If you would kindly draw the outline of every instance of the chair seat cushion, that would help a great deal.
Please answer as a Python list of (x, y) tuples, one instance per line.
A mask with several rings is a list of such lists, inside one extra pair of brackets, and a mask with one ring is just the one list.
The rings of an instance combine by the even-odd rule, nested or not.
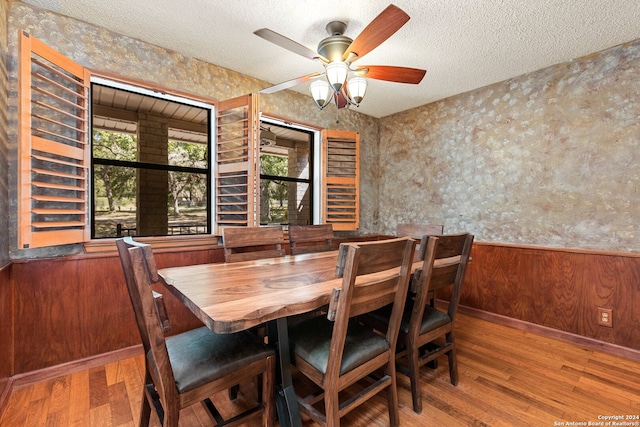
[[(447, 313), (441, 311), (434, 308), (430, 306), (426, 306), (425, 309), (421, 326), (420, 330), (420, 334), (422, 334), (435, 329), (439, 327), (447, 324), (451, 322), (451, 320)], [(408, 326), (409, 322), (407, 319), (406, 325), (407, 323), (406, 330), (408, 333)], [(404, 331), (405, 326), (402, 326)], [(408, 317), (410, 318), (410, 313)], [(405, 323), (403, 320), (403, 325)]]
[(170, 337), (166, 338), (166, 345), (177, 388), (181, 393), (192, 389), (228, 374), (250, 363), (274, 354), (274, 350), (260, 341), (256, 336), (248, 332), (243, 332), (232, 334), (215, 334), (206, 327), (201, 327)]
[[(291, 354), (300, 357), (320, 372), (326, 374), (330, 345), (334, 322), (329, 321), (323, 315), (300, 322), (289, 330)], [(367, 361), (389, 350), (389, 345), (385, 338), (378, 335), (354, 321), (350, 321), (347, 333), (340, 370), (340, 375), (347, 373)]]
[[(451, 322), (451, 320), (447, 313), (438, 310), (430, 306), (426, 306), (424, 312), (419, 334), (423, 334)], [(409, 300), (406, 304), (401, 322), (400, 331), (405, 334), (408, 334), (411, 315), (413, 308), (413, 301)], [(391, 315), (391, 306), (386, 306), (367, 314), (378, 322), (388, 323)]]

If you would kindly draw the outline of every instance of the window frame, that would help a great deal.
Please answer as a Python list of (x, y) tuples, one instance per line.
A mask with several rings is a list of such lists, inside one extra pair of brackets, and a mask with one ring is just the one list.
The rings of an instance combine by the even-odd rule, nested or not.
[[(301, 131), (312, 135), (311, 148), (311, 157), (312, 161), (310, 178), (308, 180), (311, 187), (312, 197), (312, 206), (311, 219), (312, 224), (322, 224), (321, 208), (322, 182), (322, 170), (320, 162), (321, 157), (322, 129), (298, 122), (280, 118), (270, 115), (261, 113), (260, 120), (261, 123), (269, 124)], [(282, 179), (286, 181), (304, 182), (301, 180)], [(279, 179), (283, 177), (272, 177), (275, 179)]]
[[(95, 84), (141, 95), (187, 105), (207, 110), (209, 118), (208, 123), (208, 170), (206, 174), (208, 179), (207, 186), (208, 193), (207, 222), (208, 233), (199, 233), (200, 236), (209, 236), (214, 235), (215, 225), (215, 210), (213, 197), (215, 165), (212, 160), (216, 157), (215, 148), (216, 133), (215, 120), (217, 110), (214, 101), (208, 102), (183, 95), (173, 94), (168, 89), (160, 91), (148, 86), (143, 86), (126, 81), (121, 78), (117, 80), (91, 74), (89, 81), (89, 93), (90, 105), (93, 106), (93, 85)], [(93, 133), (93, 112), (91, 111), (89, 118), (90, 122), (89, 131), (89, 146), (91, 147), (90, 186), (88, 193), (90, 224), (88, 225), (90, 229), (91, 241), (109, 239), (109, 237), (95, 237), (95, 191), (93, 187), (96, 164), (108, 164), (123, 163), (118, 161), (95, 161), (93, 154), (93, 141), (91, 137)], [(201, 173), (201, 171), (190, 170), (184, 167), (172, 166), (167, 164), (166, 166), (149, 165), (150, 167), (170, 171), (174, 170)], [(135, 161), (140, 166), (117, 164), (121, 166), (130, 167), (137, 169), (146, 167), (144, 162)], [(160, 238), (178, 238), (190, 235), (172, 235), (168, 234), (163, 236), (152, 236)]]

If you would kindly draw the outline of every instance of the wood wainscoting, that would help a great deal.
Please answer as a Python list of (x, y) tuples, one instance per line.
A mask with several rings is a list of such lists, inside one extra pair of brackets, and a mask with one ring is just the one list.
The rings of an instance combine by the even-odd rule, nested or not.
[[(617, 346), (634, 350), (640, 354), (640, 301), (640, 253), (618, 253), (539, 247), (533, 247), (475, 242), (472, 251), (472, 261), (469, 265), (460, 303), (465, 306), (484, 312), (500, 315), (509, 320), (517, 320), (563, 332), (566, 339), (571, 334), (611, 345), (609, 351), (616, 351)], [(612, 309), (612, 327), (598, 325), (598, 307)]]
[[(640, 304), (640, 255), (563, 250), (480, 243), (473, 244), (472, 259), (463, 288), (461, 304), (474, 309), (580, 336), (617, 346), (640, 350), (639, 308)], [(27, 373), (125, 349), (139, 344), (139, 339), (118, 257), (114, 252), (47, 259), (14, 260), (10, 269), (0, 269), (0, 291), (13, 287), (11, 296), (4, 295), (0, 300), (13, 311), (13, 366), (11, 375), (23, 376)], [(224, 262), (223, 247), (213, 245), (191, 250), (162, 249), (154, 251), (159, 268), (210, 262)], [(164, 292), (173, 328), (171, 333), (178, 333), (201, 324), (170, 292)], [(611, 308), (613, 312), (613, 328), (597, 325), (597, 307)], [(356, 237), (351, 237), (343, 240), (363, 240)], [(2, 361), (7, 356), (1, 352)]]
[[(12, 265), (13, 299), (15, 317), (14, 376), (123, 349), (140, 344), (140, 338), (133, 314), (119, 258), (115, 252), (105, 254), (81, 255), (57, 258), (14, 261)], [(159, 268), (224, 261), (222, 247), (213, 246), (194, 250), (162, 250), (154, 251)], [(178, 333), (201, 325), (200, 321), (169, 292), (163, 292), (172, 324), (171, 333)]]
[[(14, 260), (5, 283), (0, 283), (2, 289), (12, 287), (13, 291), (6, 299), (13, 309), (15, 343), (11, 356), (13, 361), (12, 375), (22, 376), (30, 372), (91, 358), (107, 353), (115, 352), (140, 344), (140, 339), (115, 245), (110, 242), (111, 249), (105, 252), (41, 259)], [(194, 247), (168, 247), (153, 250), (159, 268), (207, 263), (224, 262), (223, 246), (214, 244), (200, 244)], [(179, 333), (201, 325), (200, 321), (168, 291), (163, 292), (172, 325), (171, 333)], [(337, 243), (342, 241), (378, 239), (382, 236), (336, 238)]]
[(10, 262), (0, 266), (0, 414), (2, 413), (7, 401), (11, 386), (13, 371), (13, 323), (12, 308), (13, 300), (12, 295), (11, 268), (12, 264)]

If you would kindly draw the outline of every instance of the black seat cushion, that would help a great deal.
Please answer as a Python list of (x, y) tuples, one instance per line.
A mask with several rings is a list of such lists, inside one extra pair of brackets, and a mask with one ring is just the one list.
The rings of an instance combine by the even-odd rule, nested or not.
[(226, 375), (245, 365), (274, 354), (274, 350), (260, 341), (256, 336), (248, 332), (243, 332), (232, 334), (215, 334), (206, 327), (201, 327), (170, 337), (166, 338), (166, 345), (174, 375), (177, 388), (181, 393)]
[[(451, 320), (447, 314), (430, 306), (426, 306), (423, 316), (422, 322), (419, 333), (422, 334), (451, 322)], [(401, 323), (400, 330), (403, 334), (408, 334), (411, 315), (413, 308), (413, 301), (409, 299), (406, 303)], [(391, 305), (388, 305), (368, 314), (369, 316), (378, 321), (384, 323), (388, 323), (391, 315)]]
[[(304, 360), (320, 372), (325, 375), (327, 366), (334, 322), (329, 321), (323, 316), (318, 316), (301, 322), (291, 327), (289, 333), (291, 353)], [(347, 335), (340, 370), (340, 375), (347, 373), (367, 361), (389, 350), (389, 345), (385, 338), (378, 335), (354, 321), (349, 321)]]

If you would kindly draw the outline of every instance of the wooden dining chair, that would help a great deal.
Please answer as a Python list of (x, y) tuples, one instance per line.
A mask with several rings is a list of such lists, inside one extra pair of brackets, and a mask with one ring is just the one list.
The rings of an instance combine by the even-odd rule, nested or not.
[[(309, 396), (296, 396), (301, 410), (319, 424), (327, 426), (340, 426), (340, 418), (379, 392), (386, 389), (390, 422), (392, 426), (399, 426), (399, 416), (395, 366), (395, 349), (399, 325), (406, 297), (415, 243), (411, 238), (403, 238), (381, 241), (346, 244), (341, 244), (337, 271), (342, 273), (341, 287), (333, 290), (327, 316), (311, 318), (291, 327), (289, 334), (293, 362), (299, 372), (312, 381), (320, 392)], [(357, 316), (388, 304), (392, 305), (391, 325), (385, 334), (378, 334), (358, 323)], [(346, 399), (339, 399), (345, 391), (351, 395)]]
[[(398, 371), (410, 377), (414, 412), (422, 412), (422, 404), (420, 390), (420, 367), (443, 355), (448, 357), (450, 383), (455, 386), (458, 382), (458, 377), (454, 329), (454, 324), (459, 303), (461, 288), (469, 259), (474, 236), (468, 233), (426, 237), (426, 253), (421, 273), (417, 282), (413, 282), (400, 327), (396, 358)], [(448, 287), (451, 291), (449, 303), (446, 311), (442, 311), (432, 306), (429, 302), (428, 293)], [(387, 326), (392, 327), (390, 308), (386, 307), (368, 315), (369, 324), (375, 324), (377, 329), (384, 331)]]
[(284, 256), (285, 252), (283, 248), (284, 238), (282, 226), (270, 226), (266, 227), (222, 227), (222, 234), (225, 258), (225, 262), (235, 262), (278, 257)]
[[(414, 261), (423, 261), (425, 256), (426, 248), (426, 236), (431, 235), (442, 235), (445, 227), (442, 225), (423, 224), (415, 223), (404, 223), (402, 224), (397, 224), (396, 233), (396, 237), (401, 237), (408, 236), (417, 241), (417, 248), (414, 255)], [(434, 306), (436, 297), (435, 291), (430, 291), (428, 297), (431, 306)], [(418, 274), (414, 274), (410, 279), (411, 283), (415, 283), (419, 278), (420, 271)], [(437, 367), (437, 363), (433, 363), (433, 367)]]
[(336, 246), (333, 242), (334, 236), (332, 224), (320, 224), (318, 225), (289, 225), (288, 232), (289, 232), (290, 252), (293, 255), (308, 253), (328, 251), (336, 250)]
[(423, 260), (424, 258), (425, 247), (424, 242), (424, 236), (429, 235), (442, 235), (445, 227), (442, 225), (423, 224), (413, 223), (402, 223), (396, 225), (396, 237), (402, 237), (407, 236), (412, 238), (418, 242), (418, 248), (416, 249), (414, 259), (417, 260)]
[[(285, 250), (283, 249), (284, 237), (282, 226), (250, 227), (235, 227), (231, 226), (222, 228), (222, 232), (225, 260), (225, 262), (230, 263), (245, 261), (265, 259), (285, 256)], [(266, 325), (259, 325), (251, 329), (252, 333), (256, 335), (266, 342), (268, 341), (267, 334)], [(230, 393), (231, 398), (235, 396), (236, 390), (234, 387)]]
[[(165, 338), (167, 319), (160, 294), (152, 290), (151, 285), (160, 281), (150, 246), (133, 241), (130, 236), (116, 241), (124, 274), (145, 354), (145, 373), (139, 426), (149, 426), (152, 407), (163, 426), (178, 426), (180, 410), (201, 401), (218, 425), (240, 425), (250, 420), (262, 417), (262, 426), (273, 426), (275, 411), (273, 390), (275, 378), (275, 354), (273, 350), (259, 341), (255, 336), (247, 332), (231, 334), (215, 334), (205, 326)], [(225, 421), (210, 400), (210, 396), (257, 377), (262, 379), (258, 383), (257, 404)]]

